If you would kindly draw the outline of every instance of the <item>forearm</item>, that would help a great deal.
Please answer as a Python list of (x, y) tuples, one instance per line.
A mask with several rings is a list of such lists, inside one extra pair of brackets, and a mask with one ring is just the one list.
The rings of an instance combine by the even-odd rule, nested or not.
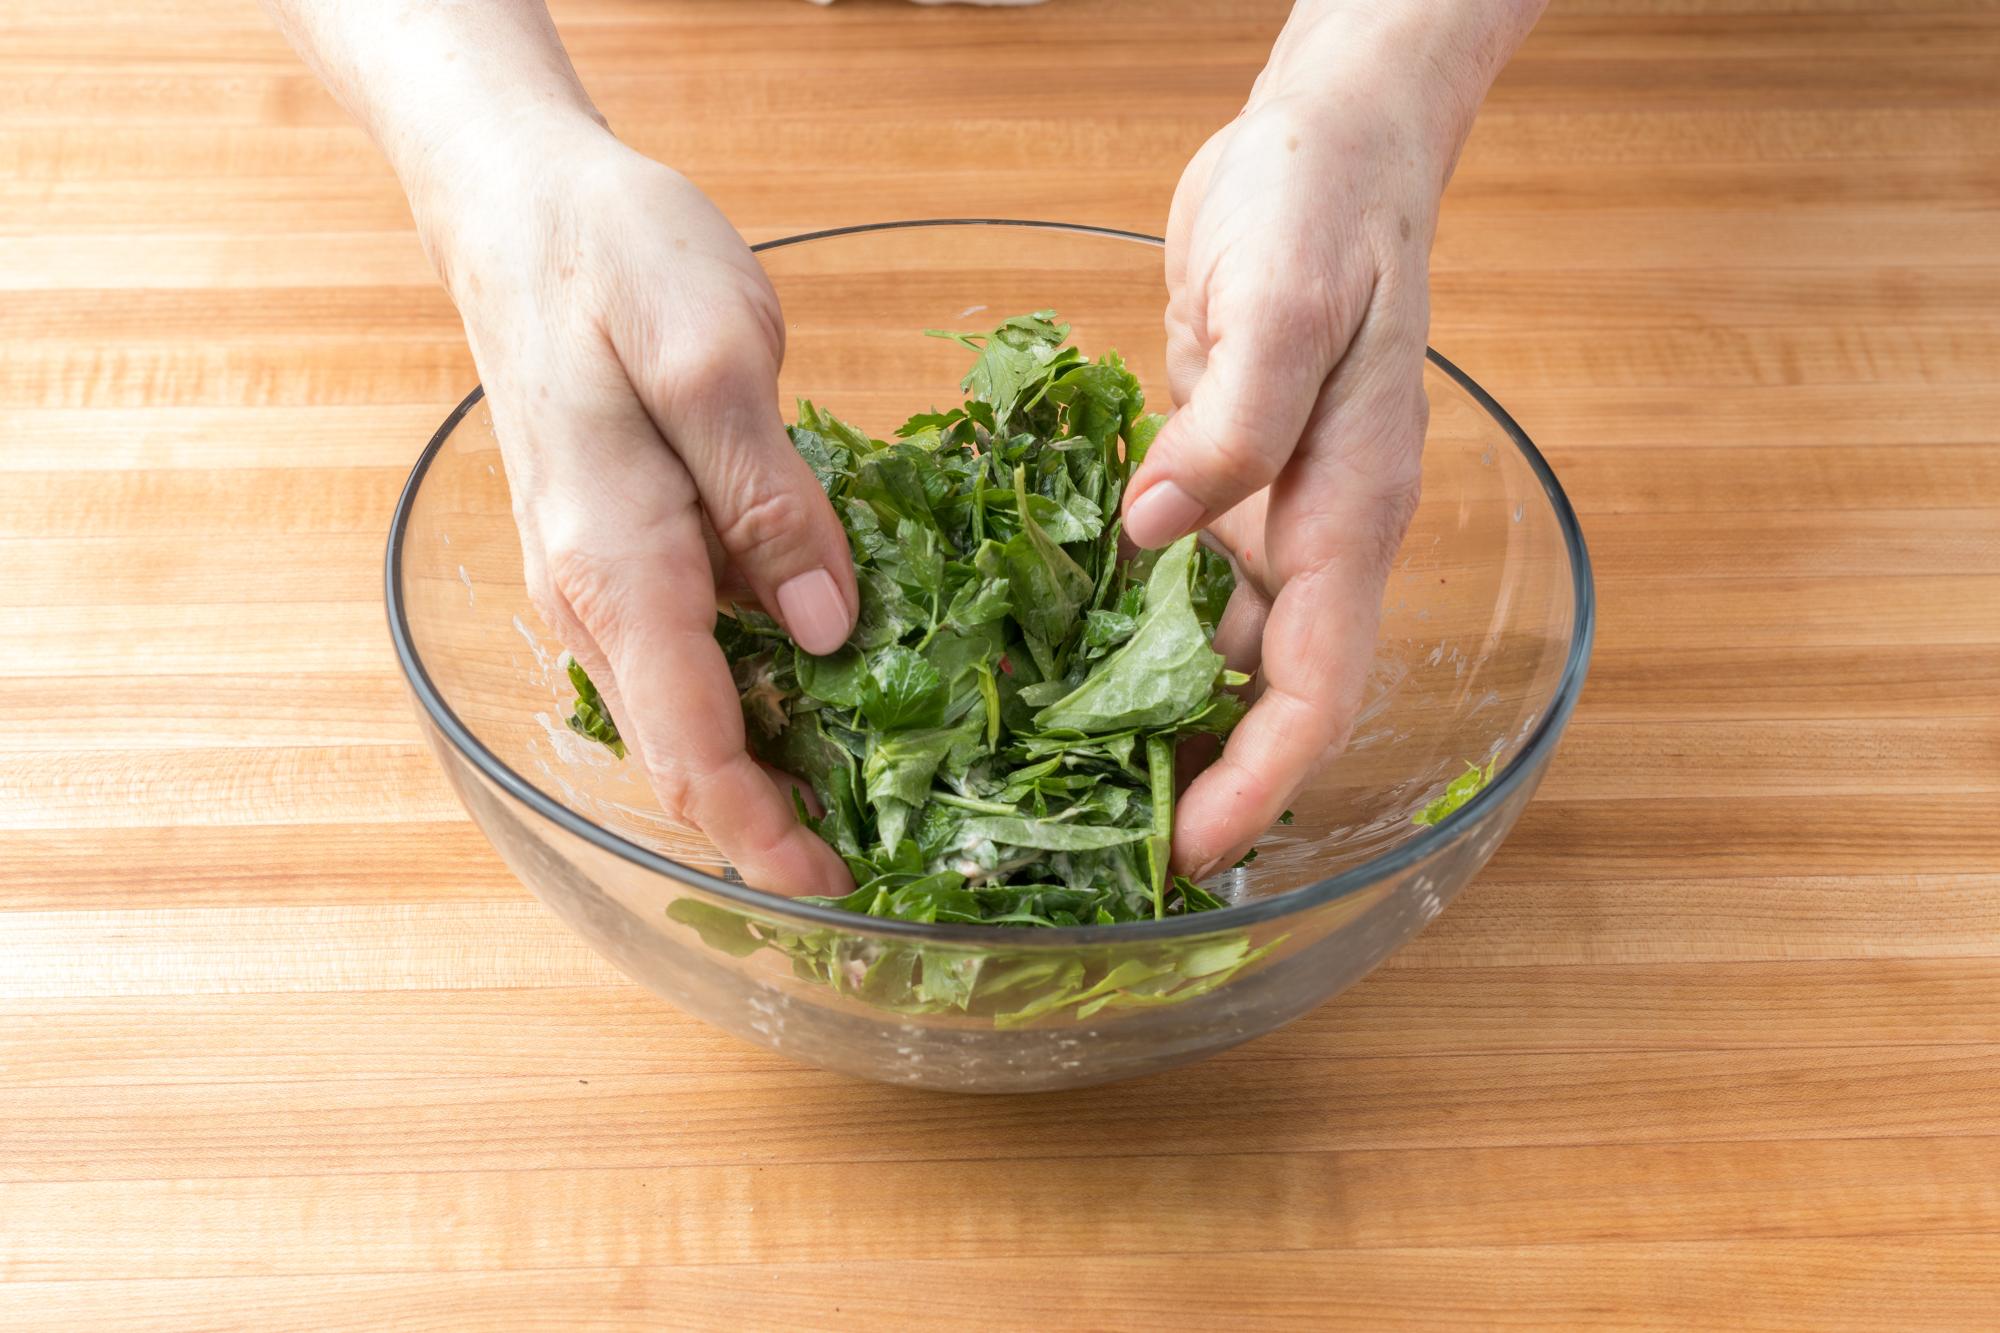
[(1253, 100), (1297, 96), (1379, 96), (1392, 87), (1410, 94), (1410, 120), (1449, 170), (1489, 86), (1537, 21), (1547, 0), (1298, 0), (1253, 94)]
[(552, 128), (603, 124), (578, 80), (542, 0), (439, 0), (424, 5), (407, 0), (263, 0), (283, 33), (346, 109), (362, 124), (385, 154), (423, 222), (426, 205), (454, 181), (476, 171), (493, 150)]

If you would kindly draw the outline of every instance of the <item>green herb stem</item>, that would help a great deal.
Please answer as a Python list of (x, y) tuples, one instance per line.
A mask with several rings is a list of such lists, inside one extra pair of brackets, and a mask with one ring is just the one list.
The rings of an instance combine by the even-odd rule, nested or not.
[(1148, 845), (1154, 913), (1156, 920), (1165, 916), (1165, 893), (1171, 848), (1174, 800), (1174, 757), (1172, 740), (1168, 736), (1156, 734), (1147, 739), (1147, 756), (1152, 806), (1152, 835)]

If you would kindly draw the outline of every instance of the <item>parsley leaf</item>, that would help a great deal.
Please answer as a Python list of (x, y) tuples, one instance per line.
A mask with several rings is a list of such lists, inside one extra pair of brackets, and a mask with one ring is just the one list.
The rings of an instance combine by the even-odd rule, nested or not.
[(870, 725), (885, 732), (937, 726), (942, 722), (948, 701), (943, 682), (936, 668), (913, 648), (893, 644), (876, 655), (861, 686), (861, 709)]

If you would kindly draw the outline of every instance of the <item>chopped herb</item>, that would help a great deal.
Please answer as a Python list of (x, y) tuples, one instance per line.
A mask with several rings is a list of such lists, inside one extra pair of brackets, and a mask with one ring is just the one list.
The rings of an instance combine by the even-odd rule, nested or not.
[(564, 665), (578, 696), (571, 715), (566, 719), (568, 727), (577, 734), (605, 745), (619, 758), (625, 758), (627, 751), (598, 690), (582, 667), (573, 658), (565, 654)]
[[(895, 920), (1037, 927), (1115, 924), (1216, 910), (1224, 903), (1170, 868), (1177, 742), (1194, 734), (1226, 735), (1244, 712), (1240, 674), (1226, 671), (1211, 638), (1235, 580), (1228, 561), (1190, 535), (1163, 551), (1121, 559), (1116, 515), (1125, 486), (1161, 422), (1115, 351), (1093, 361), (1068, 344), (1068, 326), (1044, 310), (978, 334), (940, 333), (974, 353), (963, 406), (913, 415), (885, 442), (802, 400), (791, 437), (846, 526), (860, 590), (858, 625), (846, 645), (827, 657), (804, 654), (766, 614), (741, 607), (719, 618), (715, 635), (734, 671), (757, 754), (812, 787), (821, 813), (799, 816), (843, 856), (858, 886), (845, 896), (804, 901)], [(774, 947), (791, 957), (797, 973), (897, 1011), (962, 1010), (1006, 1026), (1074, 1008), (1077, 1014), (1192, 998), (1263, 955), (1243, 934), (1172, 943), (1102, 958), (891, 944), (831, 930), (803, 932), (684, 898), (669, 913), (733, 955)], [(590, 681), (572, 666), (579, 696), (572, 728), (616, 746), (617, 737)]]
[[(1217, 901), (1169, 872), (1176, 742), (1195, 733), (1226, 735), (1244, 710), (1211, 636), (1234, 582), (1228, 561), (1190, 536), (1159, 552), (1121, 560), (1116, 513), (1137, 452), (1157, 429), (1138, 382), (1114, 351), (1092, 362), (1068, 343), (1068, 326), (1044, 310), (977, 334), (941, 333), (975, 354), (961, 408), (915, 415), (885, 442), (802, 400), (791, 435), (848, 530), (862, 601), (850, 643), (827, 657), (804, 654), (766, 614), (741, 608), (719, 618), (716, 633), (741, 692), (749, 736), (760, 757), (806, 781), (823, 811), (806, 822), (844, 856), (858, 888), (828, 905), (896, 919), (1057, 926), (1138, 921), (1209, 909)], [(571, 665), (579, 696), (571, 727), (615, 747), (617, 735), (590, 680)]]

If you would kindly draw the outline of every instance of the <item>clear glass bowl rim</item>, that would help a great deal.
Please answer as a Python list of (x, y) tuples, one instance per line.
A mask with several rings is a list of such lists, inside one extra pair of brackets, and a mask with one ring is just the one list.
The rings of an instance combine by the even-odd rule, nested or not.
[[(1594, 587), (1588, 553), (1574, 509), (1545, 458), (1512, 417), (1472, 378), (1431, 347), (1426, 358), (1468, 394), (1505, 431), (1538, 480), (1561, 528), (1573, 582), (1573, 619), (1570, 647), (1554, 699), (1525, 745), (1483, 790), (1445, 819), (1404, 843), (1327, 879), (1223, 909), (1147, 922), (1009, 932), (1008, 949), (1132, 944), (1246, 927), (1313, 909), (1393, 876), (1443, 847), (1506, 801), (1555, 747), (1583, 687), (1595, 628)], [(401, 668), (421, 707), (451, 745), (487, 779), (571, 835), (622, 859), (770, 918), (849, 932), (989, 948), (998, 943), (993, 927), (929, 924), (863, 916), (794, 900), (723, 879), (665, 857), (589, 821), (536, 788), (483, 745), (454, 713), (435, 686), (416, 651), (401, 590), (402, 550), (416, 496), (429, 467), (461, 419), (483, 398), (483, 386), (475, 386), (441, 424), (414, 465), (394, 508), (385, 561), (385, 597), (390, 633)], [(1060, 221), (989, 218), (936, 218), (903, 220), (829, 228), (764, 241), (749, 247), (756, 253), (837, 237), (919, 228), (1008, 227), (1102, 237), (1161, 247), (1164, 239), (1140, 232)]]

